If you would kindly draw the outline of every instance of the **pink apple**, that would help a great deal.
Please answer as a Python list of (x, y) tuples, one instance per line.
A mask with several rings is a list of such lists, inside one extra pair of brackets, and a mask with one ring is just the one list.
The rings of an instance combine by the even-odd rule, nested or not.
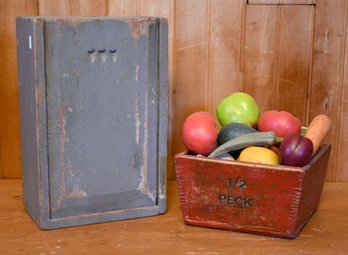
[(183, 141), (188, 150), (192, 152), (197, 154), (208, 155), (216, 148), (217, 144), (217, 140), (218, 132), (216, 128), (217, 122), (215, 118), (211, 113), (207, 112), (195, 112), (186, 118), (183, 125)]
[(291, 133), (299, 133), (301, 129), (301, 121), (290, 113), (286, 111), (278, 111), (272, 110), (270, 111), (266, 111), (261, 114), (259, 119), (258, 122), (258, 130), (262, 132), (268, 131), (272, 131), (275, 132), (276, 136), (279, 137), (283, 138), (287, 135)]

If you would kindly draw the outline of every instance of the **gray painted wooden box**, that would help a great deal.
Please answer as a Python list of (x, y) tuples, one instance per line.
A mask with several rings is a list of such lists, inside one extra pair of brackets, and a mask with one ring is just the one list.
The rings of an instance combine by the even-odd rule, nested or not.
[(68, 17), (18, 17), (16, 21), (17, 37), (22, 163), (24, 205), (30, 215), (40, 228), (48, 229), (149, 216), (164, 213), (166, 209), (166, 182), (168, 98), (168, 28), (166, 20), (160, 18), (144, 17), (117, 18), (97, 17)]

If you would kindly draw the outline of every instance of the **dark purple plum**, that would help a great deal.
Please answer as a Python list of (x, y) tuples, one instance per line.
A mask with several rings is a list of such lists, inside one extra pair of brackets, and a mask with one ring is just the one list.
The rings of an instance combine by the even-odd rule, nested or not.
[(291, 133), (286, 136), (282, 142), (279, 149), (281, 158), (281, 164), (291, 166), (297, 166), (301, 167), (309, 163), (311, 159), (313, 151), (313, 144), (311, 140), (305, 137), (298, 133)]

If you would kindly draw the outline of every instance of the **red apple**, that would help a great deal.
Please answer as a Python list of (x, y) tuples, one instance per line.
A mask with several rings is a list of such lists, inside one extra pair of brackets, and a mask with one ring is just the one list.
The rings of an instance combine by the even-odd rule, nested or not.
[(269, 111), (266, 111), (261, 114), (259, 119), (258, 122), (258, 130), (262, 132), (271, 131), (275, 132), (276, 136), (279, 137), (283, 138), (287, 135), (291, 133), (299, 133), (301, 129), (301, 121), (290, 113), (286, 111), (278, 111), (273, 110)]
[(313, 144), (311, 140), (297, 133), (293, 133), (286, 136), (283, 140), (279, 148), (281, 160), (281, 164), (291, 166), (299, 166), (301, 167), (309, 163), (312, 157), (313, 149)]
[(197, 154), (208, 155), (216, 148), (217, 144), (217, 139), (218, 133), (216, 127), (217, 123), (215, 117), (211, 113), (207, 112), (195, 112), (186, 118), (183, 125), (183, 141), (188, 150), (192, 152)]

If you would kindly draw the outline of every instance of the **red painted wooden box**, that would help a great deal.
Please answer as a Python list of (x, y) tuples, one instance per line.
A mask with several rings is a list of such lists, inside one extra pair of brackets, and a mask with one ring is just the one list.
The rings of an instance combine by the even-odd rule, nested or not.
[(323, 145), (309, 164), (304, 167), (275, 166), (249, 163), (193, 156), (186, 153), (177, 154), (175, 158), (175, 165), (179, 189), (181, 209), (186, 223), (192, 225), (217, 228), (287, 238), (295, 238), (306, 224), (318, 206), (325, 178), (331, 145)]

